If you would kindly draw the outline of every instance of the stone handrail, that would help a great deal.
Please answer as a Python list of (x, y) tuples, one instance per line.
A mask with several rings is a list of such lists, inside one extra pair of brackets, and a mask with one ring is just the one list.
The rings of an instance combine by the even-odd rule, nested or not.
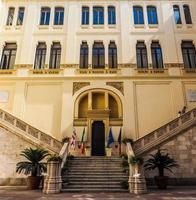
[(165, 142), (172, 137), (192, 126), (195, 126), (196, 124), (196, 108), (195, 108), (175, 119), (159, 128), (154, 131), (135, 141), (133, 145), (133, 149), (136, 155), (141, 155), (145, 153), (150, 151), (151, 149), (156, 148), (161, 144)]
[(59, 155), (62, 159), (61, 166), (62, 169), (63, 167), (66, 162), (69, 151), (69, 142), (66, 143), (64, 143), (64, 144), (59, 154)]
[(126, 152), (128, 157), (129, 167), (129, 180), (131, 176), (132, 178), (133, 174), (132, 165), (130, 163), (131, 156), (132, 157), (136, 156), (135, 155), (133, 149), (131, 145), (131, 143), (127, 143), (126, 146)]
[(60, 150), (61, 150), (62, 146), (61, 142), (52, 137), (45, 133), (44, 133), (41, 131), (28, 124), (22, 120), (1, 109), (0, 110), (0, 126), (16, 134), (17, 135), (21, 136), (25, 139), (34, 144), (45, 148), (52, 152), (57, 153), (59, 154)]

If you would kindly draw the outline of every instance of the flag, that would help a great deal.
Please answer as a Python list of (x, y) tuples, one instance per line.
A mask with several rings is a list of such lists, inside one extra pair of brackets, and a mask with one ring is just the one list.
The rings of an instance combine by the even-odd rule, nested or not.
[(112, 132), (112, 128), (110, 128), (108, 142), (107, 147), (111, 147), (110, 146), (114, 141), (113, 135)]
[(75, 149), (76, 145), (76, 137), (77, 137), (75, 128), (74, 127), (73, 132), (70, 144), (73, 149)]
[(122, 135), (122, 128), (120, 128), (119, 136), (118, 136), (119, 150), (119, 155), (121, 155), (121, 149)]
[(121, 136), (122, 138), (122, 128), (120, 128), (120, 130), (118, 138), (118, 143), (121, 144), (122, 140)]
[(85, 152), (85, 145), (84, 144), (85, 140), (84, 142), (85, 132), (85, 127), (83, 130), (81, 142), (81, 146), (82, 154), (86, 153)]

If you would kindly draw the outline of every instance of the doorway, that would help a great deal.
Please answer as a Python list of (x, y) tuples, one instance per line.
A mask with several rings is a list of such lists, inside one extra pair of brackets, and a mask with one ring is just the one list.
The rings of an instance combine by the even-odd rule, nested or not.
[(103, 122), (104, 121), (94, 121), (92, 125), (92, 137), (91, 146), (92, 152), (91, 152), (92, 154), (90, 155), (95, 156), (105, 156), (105, 126)]

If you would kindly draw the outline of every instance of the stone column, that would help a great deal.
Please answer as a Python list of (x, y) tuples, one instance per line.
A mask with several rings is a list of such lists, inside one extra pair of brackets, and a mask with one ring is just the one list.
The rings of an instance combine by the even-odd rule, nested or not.
[(92, 57), (93, 55), (92, 54), (93, 42), (89, 41), (88, 44), (88, 49), (89, 53), (88, 56), (88, 60), (89, 68), (92, 68)]
[(89, 92), (88, 95), (88, 110), (92, 110), (92, 92)]
[(109, 41), (104, 41), (105, 57), (105, 68), (108, 68), (109, 59), (108, 61), (109, 57), (108, 53), (109, 45)]
[(51, 42), (47, 42), (46, 45), (46, 53), (45, 66), (46, 69), (49, 69), (50, 56), (50, 52), (52, 44)]
[(47, 163), (47, 171), (48, 175), (46, 176), (44, 180), (44, 184), (43, 193), (49, 194), (60, 193), (60, 192), (62, 188), (61, 170), (61, 166), (60, 162), (56, 161), (52, 161)]
[(105, 92), (105, 109), (108, 110), (109, 108), (109, 102), (108, 98), (109, 98), (108, 92)]

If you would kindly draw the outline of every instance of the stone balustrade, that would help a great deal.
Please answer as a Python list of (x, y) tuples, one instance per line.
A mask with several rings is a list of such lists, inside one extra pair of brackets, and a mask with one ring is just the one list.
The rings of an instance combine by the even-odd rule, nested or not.
[(21, 120), (12, 115), (5, 111), (1, 109), (0, 110), (0, 125), (7, 129), (8, 130), (16, 133), (16, 134), (26, 138), (26, 139), (31, 140), (31, 142), (43, 147), (55, 153), (59, 153), (62, 147), (62, 146), (61, 142), (52, 137), (45, 133), (37, 129)]
[(156, 147), (170, 138), (181, 132), (189, 127), (193, 125), (196, 125), (196, 108), (195, 108), (190, 111), (175, 119), (159, 128), (143, 137), (135, 141), (133, 145), (133, 148), (136, 155), (141, 155), (149, 151), (153, 148), (158, 148)]

